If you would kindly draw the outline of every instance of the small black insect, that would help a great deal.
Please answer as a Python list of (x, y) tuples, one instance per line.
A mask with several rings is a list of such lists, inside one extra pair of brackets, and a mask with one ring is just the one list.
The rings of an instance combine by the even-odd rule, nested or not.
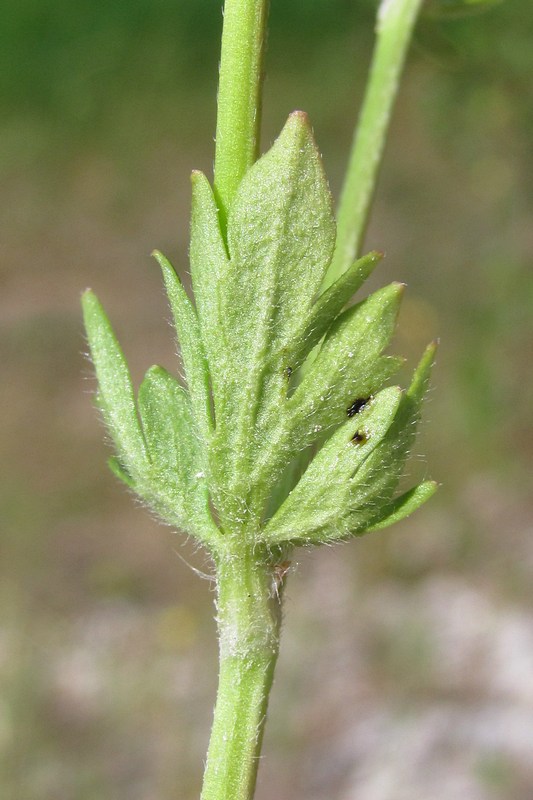
[(358, 398), (347, 408), (346, 412), (348, 417), (350, 418), (354, 416), (362, 410), (371, 398), (367, 397), (368, 398)]
[(293, 371), (293, 368), (290, 366), (287, 366), (285, 370), (285, 375), (287, 378), (288, 380), (291, 376)]
[(366, 432), (362, 431), (356, 431), (351, 440), (352, 444), (365, 444), (368, 440), (368, 436)]

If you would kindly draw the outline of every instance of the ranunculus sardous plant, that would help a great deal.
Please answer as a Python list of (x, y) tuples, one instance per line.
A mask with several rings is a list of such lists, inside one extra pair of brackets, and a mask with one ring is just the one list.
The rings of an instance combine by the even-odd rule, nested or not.
[(398, 486), (414, 437), (436, 347), (429, 344), (406, 391), (390, 383), (404, 359), (387, 353), (405, 286), (395, 282), (354, 303), (353, 297), (382, 258), (378, 252), (358, 257), (399, 77), (421, 0), (384, 0), (379, 10), (376, 48), (336, 221), (327, 182), (309, 121), (302, 111), (293, 112), (270, 150), (258, 158), (258, 137), (266, 0), (227, 0), (225, 8), (213, 187), (203, 173), (193, 172), (190, 259), (192, 299), (164, 255), (154, 253), (162, 270), (183, 361), (184, 383), (160, 366), (150, 367), (136, 395), (122, 351), (97, 297), (89, 290), (83, 297), (86, 328), (99, 386), (97, 401), (117, 451), (110, 461), (111, 470), (164, 520), (198, 540), (211, 555), (217, 582), (217, 617), (220, 641), (220, 683), (202, 796), (203, 800), (249, 800), (253, 795), (267, 703), (278, 649), (283, 582), (295, 547), (350, 539), (385, 527), (409, 515), (435, 492), (436, 484), (429, 480), (398, 494)]
[[(359, 259), (327, 289), (321, 289), (335, 246), (335, 226), (331, 198), (308, 120), (302, 112), (293, 113), (272, 148), (245, 173), (229, 208), (225, 236), (221, 229), (215, 196), (205, 175), (194, 172), (190, 259), (195, 306), (190, 300), (170, 262), (158, 253), (183, 359), (186, 386), (160, 366), (150, 367), (135, 398), (126, 362), (98, 300), (90, 291), (83, 298), (91, 350), (99, 381), (98, 403), (118, 452), (111, 460), (113, 471), (165, 520), (198, 539), (217, 557), (237, 556), (243, 546), (281, 552), (284, 561), (294, 545), (328, 543), (383, 527), (410, 513), (435, 490), (432, 482), (423, 483), (398, 497), (394, 495), (413, 439), (435, 347), (430, 345), (407, 392), (387, 384), (403, 362), (401, 357), (382, 354), (392, 338), (404, 287), (396, 282), (349, 306), (354, 294), (381, 258), (376, 252)], [(307, 465), (301, 476), (292, 469), (295, 462)]]

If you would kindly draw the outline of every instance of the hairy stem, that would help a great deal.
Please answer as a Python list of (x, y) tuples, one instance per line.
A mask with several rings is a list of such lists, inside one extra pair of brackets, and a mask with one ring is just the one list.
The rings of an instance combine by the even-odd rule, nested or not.
[(281, 601), (275, 578), (275, 569), (268, 563), (267, 556), (258, 559), (243, 543), (237, 543), (235, 551), (217, 559), (217, 620), (219, 633), (220, 655), (219, 685), (205, 772), (201, 800), (252, 800), (254, 792), (269, 694), (278, 653), (281, 616)]
[(258, 157), (265, 34), (269, 0), (225, 0), (218, 97), (214, 184), (222, 222), (224, 228), (228, 209), (237, 188), (245, 173)]
[(382, 0), (377, 19), (377, 38), (361, 112), (354, 137), (349, 163), (338, 209), (338, 225), (336, 249), (324, 282), (325, 287), (331, 285), (353, 262), (359, 254), (367, 223), (392, 111), (397, 94), (401, 74), (417, 16), (423, 0)]

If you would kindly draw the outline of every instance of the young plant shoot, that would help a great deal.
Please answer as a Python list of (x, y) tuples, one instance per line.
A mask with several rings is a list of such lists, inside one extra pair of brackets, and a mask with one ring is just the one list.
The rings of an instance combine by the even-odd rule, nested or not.
[(101, 304), (90, 290), (83, 295), (85, 323), (99, 388), (97, 402), (116, 449), (109, 465), (114, 473), (164, 520), (201, 543), (212, 559), (217, 588), (216, 607), (220, 649), (219, 686), (201, 800), (252, 800), (267, 706), (278, 651), (284, 581), (294, 548), (343, 541), (386, 527), (412, 513), (434, 493), (437, 484), (428, 480), (398, 495), (397, 489), (415, 434), (436, 348), (429, 343), (406, 390), (390, 384), (403, 359), (388, 352), (405, 286), (394, 282), (354, 304), (352, 298), (382, 258), (376, 251), (362, 256), (360, 250), (389, 122), (407, 49), (422, 0), (383, 0), (378, 13), (376, 46), (336, 221), (320, 155), (306, 113), (294, 111), (269, 151), (259, 156), (259, 133), (267, 0), (225, 0), (213, 184), (201, 172), (193, 172), (190, 259), (192, 297), (186, 291), (169, 261), (157, 252), (181, 350), (185, 382), (158, 366), (151, 367), (135, 394), (123, 354)]

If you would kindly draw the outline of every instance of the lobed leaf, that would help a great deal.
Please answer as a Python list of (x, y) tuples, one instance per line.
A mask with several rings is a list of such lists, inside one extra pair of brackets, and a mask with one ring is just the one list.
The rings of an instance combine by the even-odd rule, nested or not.
[(306, 116), (298, 111), (291, 116), (273, 147), (245, 174), (228, 214), (228, 247), (230, 260), (218, 283), (219, 309), (223, 332), (210, 357), (216, 365), (223, 365), (214, 394), (216, 429), (214, 462), (226, 496), (243, 494), (248, 486), (251, 466), (255, 459), (256, 427), (279, 413), (287, 392), (285, 348), (301, 336), (333, 251), (335, 232), (330, 196), (319, 155)]
[(436, 349), (436, 342), (427, 347), (415, 372), (410, 386), (403, 396), (394, 421), (386, 436), (357, 472), (352, 480), (353, 489), (352, 496), (354, 511), (352, 519), (354, 531), (364, 531), (368, 525), (372, 525), (376, 517), (381, 516), (381, 510), (392, 502), (394, 494), (416, 434), (416, 427), (419, 420), (422, 401), (429, 384), (429, 379)]
[(410, 514), (431, 496), (437, 488), (432, 481), (425, 482), (393, 500), (393, 495), (404, 467), (415, 434), (422, 401), (428, 385), (430, 370), (435, 355), (435, 345), (431, 344), (426, 350), (415, 372), (409, 389), (403, 395), (397, 387), (383, 390), (376, 397), (332, 435), (315, 457), (299, 482), (265, 527), (263, 540), (276, 543), (315, 544), (340, 539), (385, 527)]
[(225, 332), (225, 319), (220, 307), (220, 296), (219, 287), (229, 265), (229, 260), (220, 227), (218, 210), (211, 186), (204, 174), (196, 170), (192, 175), (192, 204), (190, 254), (191, 275), (201, 335), (208, 361), (215, 401), (221, 396), (227, 370), (226, 359), (227, 346)]
[(155, 366), (148, 370), (139, 390), (138, 401), (141, 419), (152, 464), (148, 485), (144, 492), (145, 498), (165, 519), (188, 531), (194, 531), (200, 538), (208, 538), (214, 526), (211, 519), (208, 507), (209, 500), (205, 474), (202, 468), (202, 454), (188, 394), (177, 380), (161, 367)]
[(195, 309), (189, 299), (183, 286), (170, 262), (159, 251), (154, 251), (154, 255), (161, 268), (166, 289), (174, 320), (184, 366), (185, 374), (190, 396), (193, 416), (200, 436), (201, 436), (206, 447), (213, 429), (213, 424), (211, 404), (209, 372)]
[(136, 482), (148, 467), (149, 457), (137, 413), (132, 383), (125, 358), (104, 310), (95, 294), (88, 289), (83, 295), (82, 300), (84, 319), (92, 359), (99, 384), (98, 403), (116, 448), (122, 468)]
[(164, 483), (169, 486), (176, 486), (183, 494), (186, 485), (190, 484), (192, 470), (199, 469), (198, 444), (189, 399), (185, 390), (176, 379), (160, 366), (153, 366), (147, 372), (139, 389), (138, 402), (140, 416), (151, 460), (157, 473), (161, 475)]
[(425, 481), (409, 490), (397, 498), (387, 505), (381, 508), (379, 516), (367, 526), (365, 532), (370, 532), (385, 528), (407, 517), (433, 496), (439, 485), (434, 481)]
[(332, 325), (317, 357), (292, 396), (258, 432), (258, 454), (252, 475), (253, 482), (272, 487), (276, 484), (287, 461), (322, 437), (325, 431), (345, 420), (348, 406), (357, 398), (366, 398), (376, 393), (404, 362), (402, 358), (379, 355), (392, 336), (403, 290), (403, 284), (391, 284), (340, 315)]
[[(404, 286), (392, 283), (351, 308), (342, 311), (382, 256), (374, 251), (358, 261), (323, 293), (318, 294), (334, 249), (335, 227), (327, 183), (306, 115), (295, 112), (272, 147), (245, 175), (228, 212), (227, 243), (222, 237), (216, 200), (205, 176), (194, 172), (190, 256), (196, 311), (169, 261), (158, 252), (154, 253), (161, 267), (181, 348), (188, 392), (160, 366), (148, 370), (139, 392), (140, 425), (127, 365), (103, 310), (91, 292), (83, 299), (87, 328), (100, 386), (99, 401), (118, 450), (109, 463), (115, 474), (148, 501), (166, 519), (194, 533), (209, 545), (220, 535), (209, 511), (211, 498), (223, 528), (254, 534), (263, 525), (262, 541), (271, 545), (330, 541), (387, 525), (411, 512), (435, 490), (429, 481), (395, 499), (394, 494), (411, 443), (434, 351), (429, 347), (405, 395), (396, 387), (379, 391), (403, 360), (383, 355), (394, 330)], [(297, 470), (319, 441), (324, 442), (294, 487)], [(303, 365), (298, 382), (292, 391), (291, 372)]]
[(397, 386), (382, 390), (375, 398), (370, 399), (362, 409), (340, 427), (321, 448), (308, 467), (300, 480), (265, 528), (264, 539), (269, 542), (316, 543), (343, 537), (348, 532), (347, 519), (352, 509), (350, 503), (351, 491), (350, 478), (384, 437), (393, 421), (401, 399), (401, 391)]
[(268, 352), (280, 354), (305, 323), (332, 255), (335, 241), (335, 225), (330, 194), (319, 153), (306, 115), (296, 111), (290, 117), (274, 145), (248, 172), (240, 186), (230, 210), (228, 221), (228, 245), (231, 262), (221, 286), (222, 301), (228, 328), (232, 331), (231, 341), (238, 361), (251, 352), (263, 355)]
[(346, 310), (332, 325), (315, 361), (288, 403), (289, 412), (305, 419), (308, 426), (319, 425), (323, 428), (340, 421), (346, 406), (346, 399), (352, 397), (366, 397), (377, 390), (398, 367), (401, 362), (380, 355), (392, 337), (404, 288), (402, 284), (394, 283), (374, 293), (360, 303)]
[(372, 251), (358, 260), (338, 278), (336, 282), (324, 291), (310, 309), (309, 316), (300, 335), (300, 340), (290, 348), (291, 369), (294, 369), (300, 365), (304, 359), (317, 344), (335, 319), (369, 276), (383, 255), (376, 251)]

